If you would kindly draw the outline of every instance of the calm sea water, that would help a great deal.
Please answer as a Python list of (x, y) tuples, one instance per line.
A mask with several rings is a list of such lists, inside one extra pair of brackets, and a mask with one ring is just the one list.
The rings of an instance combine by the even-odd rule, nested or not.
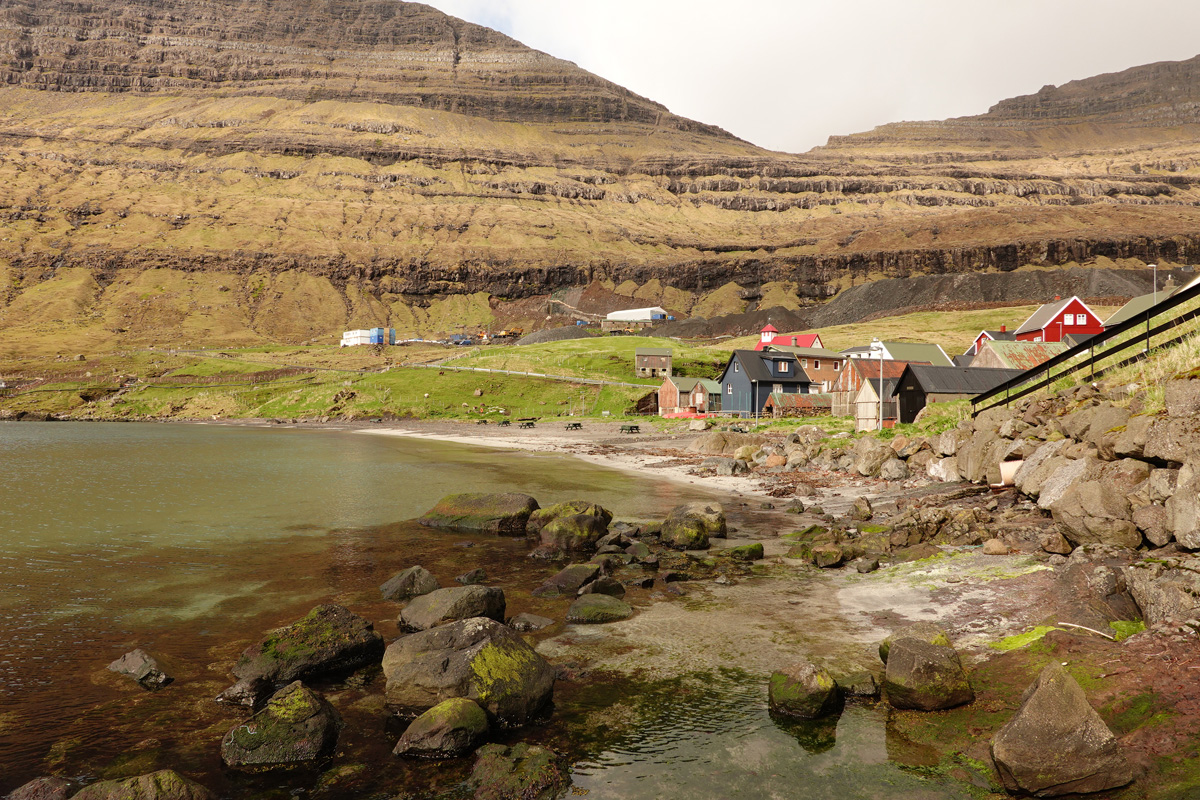
[[(380, 600), (377, 586), (398, 570), (420, 562), (450, 586), (454, 576), (480, 565), (507, 593), (510, 613), (530, 611), (562, 619), (562, 604), (529, 594), (553, 568), (527, 559), (525, 541), (430, 531), (409, 521), (453, 491), (522, 491), (544, 504), (584, 496), (629, 519), (660, 518), (677, 503), (704, 498), (696, 489), (592, 466), (563, 456), (487, 450), (419, 440), (344, 432), (188, 425), (51, 423), (0, 426), (0, 795), (39, 775), (58, 774), (94, 780), (174, 767), (228, 797), (270, 796), (392, 797), (402, 790), (421, 796), (457, 791), (470, 763), (414, 764), (389, 755), (400, 730), (380, 702), (382, 677), (371, 672), (321, 687), (348, 722), (337, 756), (317, 769), (247, 776), (221, 767), (217, 743), (241, 715), (211, 701), (231, 680), (228, 671), (240, 651), (264, 630), (296, 619), (319, 602), (341, 602), (374, 622), (386, 640), (395, 639), (397, 605)], [(761, 680), (731, 673), (704, 677), (687, 692), (676, 686), (645, 690), (630, 718), (627, 686), (563, 684), (550, 722), (508, 737), (536, 740), (572, 754), (576, 790), (598, 797), (850, 797), (935, 798), (969, 796), (963, 788), (890, 761), (882, 711), (854, 708), (833, 728), (799, 731), (777, 725), (767, 716)], [(161, 692), (148, 693), (104, 669), (110, 661), (138, 645), (158, 655), (177, 682)], [(594, 719), (621, 698), (624, 724), (596, 736)]]

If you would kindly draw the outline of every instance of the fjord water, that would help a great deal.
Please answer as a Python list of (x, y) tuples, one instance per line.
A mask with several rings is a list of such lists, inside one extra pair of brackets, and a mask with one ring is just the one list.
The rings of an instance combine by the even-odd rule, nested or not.
[[(444, 494), (457, 491), (522, 491), (544, 504), (577, 497), (598, 501), (626, 519), (660, 519), (673, 505), (705, 497), (686, 486), (592, 466), (563, 456), (487, 450), (406, 437), (372, 436), (343, 431), (157, 424), (11, 423), (0, 428), (0, 795), (41, 774), (120, 778), (172, 766), (228, 797), (294, 794), (324, 786), (325, 796), (392, 796), (400, 789), (455, 793), (470, 760), (437, 766), (409, 763), (389, 755), (399, 730), (379, 701), (383, 681), (378, 671), (321, 686), (348, 722), (330, 769), (246, 776), (221, 768), (217, 743), (243, 715), (211, 701), (230, 682), (229, 669), (240, 651), (264, 630), (294, 620), (319, 602), (339, 602), (374, 621), (386, 640), (395, 638), (396, 605), (380, 600), (377, 585), (399, 569), (420, 562), (451, 586), (453, 576), (480, 565), (509, 595), (509, 614), (530, 611), (562, 619), (562, 603), (533, 598), (528, 591), (547, 575), (547, 565), (529, 560), (524, 540), (431, 531), (411, 522)], [(619, 678), (563, 684), (551, 723), (506, 737), (542, 741), (574, 757), (576, 787), (604, 797), (645, 798), (665, 796), (966, 797), (944, 781), (903, 771), (889, 761), (881, 711), (854, 709), (833, 729), (799, 732), (774, 724), (766, 713), (762, 678), (731, 673), (691, 679), (691, 689), (623, 685)], [(161, 656), (177, 683), (152, 694), (105, 670), (109, 662), (139, 645)], [(624, 709), (611, 727), (607, 735), (596, 735), (596, 721), (614, 708)]]

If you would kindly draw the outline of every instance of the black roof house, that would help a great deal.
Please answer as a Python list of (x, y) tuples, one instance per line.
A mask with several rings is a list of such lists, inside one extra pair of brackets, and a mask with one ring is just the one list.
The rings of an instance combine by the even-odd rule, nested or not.
[(1024, 370), (920, 365), (910, 364), (901, 375), (895, 394), (899, 403), (899, 422), (912, 423), (916, 416), (928, 403), (974, 397), (1018, 376), (1024, 374)]
[(761, 411), (771, 393), (807, 393), (812, 382), (793, 353), (766, 351), (734, 350), (720, 378), (722, 397), (722, 411), (729, 412), (756, 413)]

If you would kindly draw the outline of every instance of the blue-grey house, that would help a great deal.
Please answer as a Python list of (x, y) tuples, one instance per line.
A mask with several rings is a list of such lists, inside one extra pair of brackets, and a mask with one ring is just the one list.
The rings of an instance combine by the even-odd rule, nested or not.
[(811, 380), (801, 367), (796, 356), (792, 353), (769, 351), (734, 350), (720, 378), (722, 397), (721, 411), (747, 414), (761, 412), (771, 393), (793, 394), (810, 392)]

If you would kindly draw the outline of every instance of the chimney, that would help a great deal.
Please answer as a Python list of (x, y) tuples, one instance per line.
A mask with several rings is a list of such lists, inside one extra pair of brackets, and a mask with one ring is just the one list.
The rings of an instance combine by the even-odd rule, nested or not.
[(1007, 325), (1003, 324), (1000, 327), (1000, 332), (1005, 334), (1006, 330), (1006, 326)]
[(1061, 300), (1061, 296), (1059, 295), (1055, 295), (1054, 299), (1055, 301), (1059, 301)]

